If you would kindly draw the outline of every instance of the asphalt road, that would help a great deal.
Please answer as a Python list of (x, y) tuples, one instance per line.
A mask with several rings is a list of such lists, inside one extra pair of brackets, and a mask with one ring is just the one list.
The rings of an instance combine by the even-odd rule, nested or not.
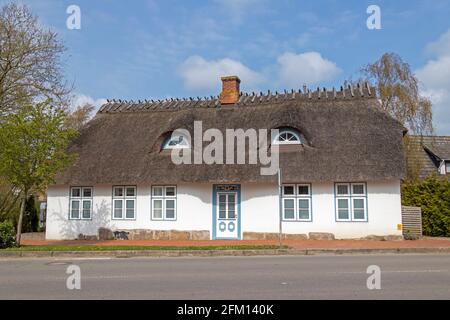
[[(0, 260), (0, 299), (450, 299), (450, 255), (370, 255), (364, 256), (233, 257), (191, 258), (129, 258), (107, 259), (22, 259)], [(80, 267), (81, 275), (81, 290), (68, 290), (66, 284), (69, 275), (65, 273), (69, 265), (76, 265)], [(369, 265), (378, 265), (381, 270), (381, 290), (369, 290), (366, 283), (369, 276), (366, 272)]]

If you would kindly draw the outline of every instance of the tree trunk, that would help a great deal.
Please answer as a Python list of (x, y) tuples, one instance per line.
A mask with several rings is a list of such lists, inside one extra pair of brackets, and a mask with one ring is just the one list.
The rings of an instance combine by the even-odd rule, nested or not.
[(22, 229), (23, 217), (25, 209), (28, 193), (29, 192), (25, 192), (22, 200), (21, 203), (19, 218), (17, 226), (17, 230), (16, 239), (17, 245), (21, 246), (20, 245)]

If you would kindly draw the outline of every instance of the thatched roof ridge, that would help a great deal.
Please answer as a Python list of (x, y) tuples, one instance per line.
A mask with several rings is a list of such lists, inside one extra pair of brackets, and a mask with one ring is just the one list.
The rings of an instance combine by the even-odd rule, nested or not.
[[(296, 90), (284, 90), (283, 92), (271, 91), (264, 92), (241, 93), (240, 98), (234, 107), (282, 103), (288, 101), (295, 102), (329, 100), (353, 100), (369, 98), (373, 98), (375, 89), (366, 84), (349, 85), (344, 88), (328, 90), (325, 88), (318, 88), (313, 91), (307, 88)], [(168, 111), (192, 108), (221, 108), (219, 96), (211, 96), (209, 97), (193, 97), (181, 99), (177, 98), (170, 98), (162, 100), (147, 100), (141, 101), (114, 99), (107, 100), (107, 103), (100, 108), (99, 113), (129, 112), (142, 111)]]

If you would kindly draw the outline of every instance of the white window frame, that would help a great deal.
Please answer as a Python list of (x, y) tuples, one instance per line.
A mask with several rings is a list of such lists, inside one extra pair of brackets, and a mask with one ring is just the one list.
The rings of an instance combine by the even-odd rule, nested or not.
[[(282, 215), (283, 221), (312, 222), (312, 188), (311, 184), (303, 183), (301, 184), (282, 184)], [(286, 218), (285, 211), (285, 200), (287, 200), (291, 198), (294, 202), (294, 218)], [(300, 219), (300, 208), (299, 204), (300, 200), (308, 200), (308, 211), (309, 215), (308, 219)], [(294, 189), (294, 195), (286, 195), (284, 192), (284, 186), (293, 187)], [(299, 194), (298, 190), (300, 186), (308, 186), (308, 195)]]
[[(137, 212), (137, 186), (113, 186), (112, 195), (112, 219), (115, 220), (136, 220)], [(128, 218), (126, 215), (127, 207), (127, 201), (132, 201), (134, 202), (133, 213), (134, 213), (132, 218)], [(116, 209), (115, 205), (117, 199), (117, 201), (122, 201), (122, 209), (121, 207), (122, 212), (121, 217), (116, 217), (115, 214)], [(115, 190), (120, 188), (123, 190), (122, 196), (117, 196), (116, 197)], [(131, 189), (130, 188), (134, 189), (134, 196), (128, 196), (127, 193), (127, 189)]]
[[(190, 142), (186, 136), (182, 134), (180, 134), (173, 136), (173, 133), (169, 136), (163, 141), (162, 150), (184, 149), (189, 149), (190, 147)], [(182, 137), (184, 142), (183, 144), (179, 144), (173, 145), (174, 146), (169, 145), (172, 140), (180, 137)]]
[[(297, 212), (296, 207), (297, 209), (296, 201), (297, 201), (295, 197), (289, 196), (291, 197), (283, 197), (282, 200), (282, 205), (283, 221), (296, 221), (296, 215), (297, 217), (296, 210)], [(292, 208), (294, 211), (294, 217), (292, 218), (286, 218), (285, 205), (285, 200), (292, 200), (294, 203), (294, 207)]]
[[(169, 185), (165, 186), (161, 185), (152, 186), (151, 193), (151, 219), (157, 221), (177, 221), (177, 186), (173, 185)], [(174, 218), (167, 218), (167, 208), (166, 203), (169, 199), (174, 201)], [(155, 201), (159, 201), (158, 200), (162, 201), (162, 217), (160, 218), (155, 217), (154, 206)], [(163, 191), (162, 195), (155, 195), (153, 191), (157, 188), (162, 188)], [(174, 195), (172, 196), (167, 195), (167, 188), (174, 188)]]
[[(69, 193), (70, 191), (69, 198), (69, 220), (92, 220), (93, 206), (93, 187), (81, 187), (75, 186), (77, 187), (71, 187)], [(79, 205), (78, 210), (78, 217), (73, 217), (72, 212), (72, 206), (74, 201), (78, 202)], [(84, 217), (83, 218), (84, 209), (84, 205), (85, 201), (90, 203), (89, 216), (88, 218)], [(81, 194), (77, 197), (73, 196), (73, 190), (75, 189), (79, 189)], [(86, 190), (87, 189), (91, 191), (91, 193), (90, 197), (84, 196), (84, 190)]]
[[(273, 144), (278, 145), (300, 145), (302, 144), (302, 140), (300, 134), (296, 130), (290, 129), (279, 129), (279, 131), (278, 133), (273, 140)], [(287, 133), (292, 134), (296, 139), (297, 140), (289, 141), (280, 141), (279, 139), (282, 134), (286, 134)]]
[[(218, 210), (217, 215), (217, 219), (220, 220), (235, 220), (238, 218), (237, 215), (238, 206), (237, 199), (237, 193), (235, 192), (217, 192), (217, 197), (216, 201)], [(225, 209), (225, 218), (220, 218), (220, 196), (222, 195), (226, 197), (225, 204), (226, 204)], [(230, 215), (229, 196), (233, 196), (235, 199), (233, 212), (234, 210), (234, 218), (230, 218), (229, 213)]]
[[(354, 183), (335, 183), (335, 216), (337, 222), (368, 222), (368, 217), (367, 194), (367, 184), (364, 182), (358, 182)], [(338, 203), (340, 199), (344, 199), (348, 201), (348, 205), (349, 215), (348, 219), (339, 218), (339, 207)], [(364, 204), (364, 219), (356, 219), (355, 216), (354, 200), (363, 200)], [(356, 185), (363, 185), (364, 194), (355, 194), (353, 191), (353, 187)], [(348, 194), (338, 194), (338, 186), (346, 185), (348, 189)]]
[[(365, 197), (352, 196), (351, 207), (351, 217), (353, 221), (360, 221), (365, 222), (367, 219), (367, 201)], [(355, 218), (355, 213), (354, 200), (363, 200), (364, 217), (361, 219), (359, 219)]]
[[(336, 197), (335, 201), (336, 211), (336, 221), (341, 222), (348, 222), (352, 221), (351, 218), (352, 214), (351, 209), (351, 197), (349, 196), (339, 196), (341, 197)], [(348, 212), (348, 217), (347, 219), (341, 218), (339, 216), (339, 200), (346, 200), (348, 204), (348, 208), (347, 206)]]

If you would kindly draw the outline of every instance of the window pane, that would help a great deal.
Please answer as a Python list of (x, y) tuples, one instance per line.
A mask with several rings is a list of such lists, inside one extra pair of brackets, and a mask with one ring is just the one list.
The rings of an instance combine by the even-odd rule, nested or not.
[(89, 198), (92, 197), (92, 189), (90, 188), (83, 188), (83, 197)]
[(117, 197), (122, 197), (123, 195), (123, 188), (121, 187), (118, 187), (114, 188), (114, 196)]
[(349, 214), (348, 210), (343, 209), (339, 209), (338, 212), (338, 218), (344, 220), (348, 220), (349, 218)]
[(298, 195), (308, 195), (310, 194), (309, 190), (309, 186), (305, 185), (306, 186), (298, 186)]
[(284, 214), (284, 218), (287, 219), (295, 219), (295, 210), (291, 209), (286, 209), (285, 207)]
[(114, 200), (114, 218), (122, 218), (122, 212), (123, 204), (122, 200)]
[(284, 199), (284, 215), (285, 219), (295, 219), (295, 203), (294, 199)]
[(360, 209), (355, 209), (354, 212), (354, 219), (365, 220), (365, 211)]
[(175, 207), (175, 200), (166, 200), (166, 208), (169, 209), (174, 209)]
[(348, 185), (337, 185), (337, 194), (340, 195), (345, 195), (349, 194), (349, 192)]
[(175, 200), (166, 200), (166, 218), (169, 219), (174, 219), (175, 217)]
[(446, 173), (449, 174), (450, 174), (450, 162), (447, 162), (446, 165)]
[(175, 196), (175, 187), (166, 187), (166, 196)]
[(80, 218), (79, 217), (80, 201), (76, 200), (71, 202), (71, 218), (76, 219)]
[(293, 195), (295, 194), (295, 190), (294, 186), (284, 186), (283, 189), (283, 194), (286, 195)]
[(366, 194), (364, 192), (364, 185), (362, 184), (356, 184), (352, 186), (353, 191), (352, 191), (354, 195), (362, 195)]
[(338, 199), (338, 208), (341, 209), (348, 209), (349, 207), (349, 200), (347, 199)]
[(349, 199), (338, 199), (338, 219), (343, 220), (347, 220), (350, 218), (349, 213)]
[(126, 218), (129, 219), (133, 219), (134, 217), (134, 211), (135, 201), (133, 200), (126, 200)]
[(82, 218), (85, 219), (90, 219), (91, 215), (91, 201), (83, 201), (83, 207)]
[(364, 209), (364, 200), (362, 199), (353, 199), (353, 207), (356, 209)]
[(353, 203), (354, 219), (358, 219), (362, 220), (365, 219), (365, 204), (364, 199), (353, 199)]
[(229, 203), (235, 203), (235, 195), (234, 194), (230, 194), (229, 196), (228, 194), (228, 199)]
[(153, 187), (153, 195), (156, 196), (163, 196), (163, 187)]
[(299, 209), (308, 209), (309, 211), (309, 200), (307, 199), (300, 199), (299, 202)]
[(310, 218), (309, 214), (309, 210), (301, 210), (303, 209), (299, 210), (299, 219), (304, 220), (309, 220)]
[(81, 196), (81, 192), (80, 188), (72, 188), (71, 195), (73, 197), (79, 197)]
[(226, 210), (219, 210), (219, 219), (226, 219)]
[(173, 209), (166, 209), (166, 218), (169, 219), (175, 219), (175, 210)]
[(126, 196), (128, 197), (132, 197), (136, 196), (135, 191), (136, 189), (133, 187), (128, 187), (130, 188), (126, 188)]
[(294, 204), (294, 199), (284, 199), (284, 207), (288, 209), (294, 209), (295, 203)]
[(153, 217), (157, 219), (162, 219), (162, 200), (154, 200), (153, 203)]
[(299, 219), (305, 220), (309, 220), (309, 199), (299, 199), (298, 203), (299, 213)]
[(228, 214), (228, 218), (231, 219), (235, 219), (236, 215), (235, 213), (234, 206), (233, 208), (229, 210)]

